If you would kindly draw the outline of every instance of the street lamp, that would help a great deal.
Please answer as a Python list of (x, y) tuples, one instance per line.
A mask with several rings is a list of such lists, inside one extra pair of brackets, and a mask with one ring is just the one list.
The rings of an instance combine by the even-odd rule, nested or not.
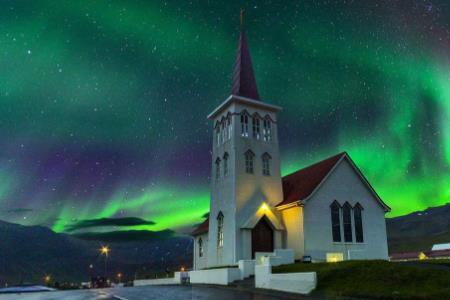
[(44, 281), (46, 285), (48, 285), (51, 279), (51, 276), (50, 275), (46, 275), (44, 278)]
[(119, 285), (121, 283), (122, 273), (119, 272), (117, 275)]
[(100, 248), (100, 252), (102, 256), (103, 254), (105, 258), (105, 280), (107, 277), (107, 261), (108, 255), (110, 251), (109, 247), (107, 246), (103, 246)]

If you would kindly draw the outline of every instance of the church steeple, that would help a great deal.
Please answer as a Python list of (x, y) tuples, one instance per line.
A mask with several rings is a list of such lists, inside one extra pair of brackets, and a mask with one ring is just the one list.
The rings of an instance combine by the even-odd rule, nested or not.
[(232, 86), (231, 94), (248, 98), (255, 100), (260, 100), (254, 75), (252, 63), (248, 45), (246, 36), (243, 24), (243, 15), (245, 11), (241, 10), (241, 25), (239, 41), (233, 75)]

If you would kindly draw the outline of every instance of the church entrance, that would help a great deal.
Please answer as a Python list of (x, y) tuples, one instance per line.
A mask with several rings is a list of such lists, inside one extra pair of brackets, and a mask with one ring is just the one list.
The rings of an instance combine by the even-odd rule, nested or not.
[(252, 258), (255, 258), (255, 252), (273, 252), (274, 248), (274, 237), (273, 230), (265, 216), (263, 217), (252, 230)]

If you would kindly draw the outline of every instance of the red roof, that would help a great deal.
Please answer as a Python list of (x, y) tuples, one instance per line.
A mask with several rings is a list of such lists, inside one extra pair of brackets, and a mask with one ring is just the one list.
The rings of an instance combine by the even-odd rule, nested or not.
[(393, 254), (390, 256), (391, 260), (402, 260), (415, 259), (419, 259), (420, 253), (422, 252), (405, 252), (401, 253), (397, 253)]
[(282, 178), (283, 194), (283, 201), (276, 206), (286, 205), (297, 201), (306, 199), (317, 187), (341, 158), (346, 155), (346, 152), (342, 152), (312, 165), (285, 176)]
[(435, 258), (440, 257), (450, 257), (450, 250), (448, 249), (444, 249), (446, 250), (433, 250), (425, 252), (426, 256), (429, 257)]
[(206, 219), (206, 220), (197, 226), (191, 234), (192, 236), (196, 236), (205, 233), (207, 233), (209, 229), (209, 218)]

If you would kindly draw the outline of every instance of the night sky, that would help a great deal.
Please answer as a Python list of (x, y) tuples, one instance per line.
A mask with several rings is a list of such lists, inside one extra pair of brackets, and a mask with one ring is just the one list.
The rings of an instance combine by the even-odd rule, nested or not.
[[(392, 211), (388, 216), (395, 216), (450, 202), (450, 5), (448, 1), (281, 1), (227, 2), (199, 1), (32, 1), (2, 0), (0, 14), (0, 219), (27, 225), (46, 225), (59, 232), (75, 232), (84, 226), (90, 230), (104, 230), (114, 228), (161, 230), (166, 228), (181, 229), (201, 221), (209, 206), (209, 189), (212, 136), (212, 125), (205, 116), (230, 95), (232, 70), (239, 31), (239, 9), (246, 8), (246, 28), (260, 95), (263, 101), (282, 106), (285, 110), (278, 116), (283, 175), (344, 150), (348, 152)], [(123, 218), (132, 222), (114, 222), (109, 218)]]

